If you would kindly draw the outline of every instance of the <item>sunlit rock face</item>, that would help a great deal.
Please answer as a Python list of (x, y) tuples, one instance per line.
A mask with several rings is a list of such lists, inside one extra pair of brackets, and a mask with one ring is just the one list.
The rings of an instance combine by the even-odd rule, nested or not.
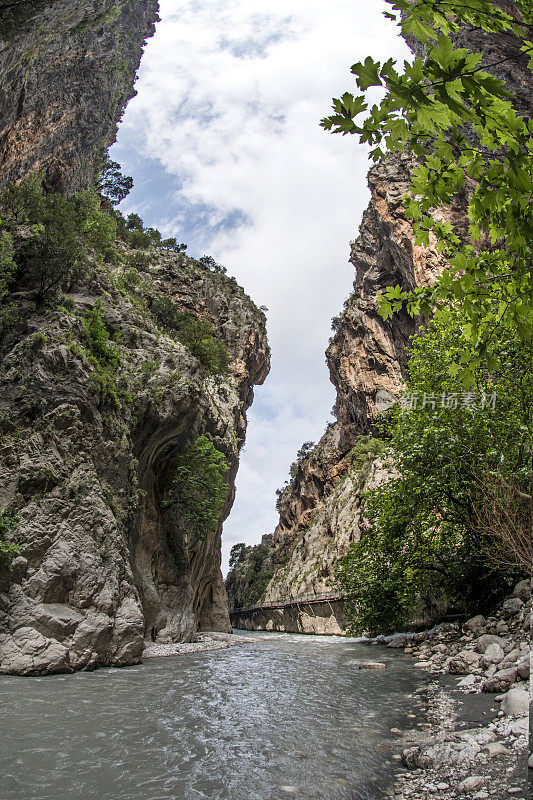
[(0, 187), (10, 180), (23, 178), (30, 171), (41, 171), (49, 188), (71, 191), (91, 185), (104, 150), (114, 141), (118, 122), (127, 102), (134, 94), (134, 82), (145, 39), (153, 34), (158, 8), (158, 0), (23, 0), (11, 14), (3, 12), (0, 22)]
[[(326, 353), (331, 379), (337, 391), (335, 409), (337, 421), (329, 426), (319, 443), (299, 464), (294, 477), (279, 499), (279, 523), (271, 539), (270, 552), (264, 568), (274, 572), (258, 603), (323, 594), (332, 590), (336, 565), (352, 543), (359, 539), (365, 523), (361, 516), (361, 495), (386, 480), (391, 468), (387, 453), (377, 453), (369, 438), (376, 415), (384, 407), (398, 399), (404, 382), (409, 340), (420, 322), (403, 313), (386, 322), (377, 311), (377, 297), (387, 286), (399, 284), (405, 289), (430, 284), (445, 266), (444, 259), (432, 248), (416, 246), (412, 229), (405, 216), (402, 200), (407, 193), (414, 162), (408, 155), (392, 155), (373, 167), (368, 176), (371, 200), (363, 216), (358, 238), (352, 243), (350, 259), (356, 270), (353, 294), (347, 300)], [(290, 620), (271, 613), (269, 625), (288, 625), (287, 629), (327, 633), (340, 632), (339, 613), (329, 622), (310, 621), (305, 613), (297, 616), (291, 608)], [(265, 610), (261, 616), (239, 617), (238, 624), (254, 627), (264, 622)], [(230, 607), (237, 605), (229, 580)]]
[[(398, 285), (407, 290), (433, 283), (447, 265), (430, 240), (430, 247), (417, 246), (403, 203), (416, 162), (410, 154), (390, 154), (369, 170), (368, 181), (371, 196), (356, 239), (351, 245), (350, 260), (355, 270), (354, 289), (336, 323), (336, 330), (326, 352), (331, 380), (337, 391), (335, 410), (337, 421), (329, 426), (317, 445), (299, 464), (295, 475), (278, 500), (279, 522), (273, 535), (268, 537), (269, 551), (263, 555), (263, 568), (270, 579), (260, 597), (254, 598), (255, 604), (330, 592), (334, 586), (335, 564), (359, 538), (365, 523), (361, 516), (361, 493), (386, 481), (392, 467), (385, 454), (372, 452), (372, 446), (365, 443), (377, 414), (399, 398), (405, 380), (410, 338), (424, 321), (400, 313), (385, 321), (378, 312), (377, 296), (389, 286)], [(465, 28), (458, 37), (458, 44), (482, 52), (485, 65), (506, 82), (518, 110), (527, 116), (532, 114), (531, 73), (527, 71), (527, 57), (510, 59), (512, 40), (507, 36), (494, 36)], [(458, 233), (466, 238), (468, 188), (455, 198), (450, 208), (435, 210), (435, 216), (451, 222)], [(238, 607), (247, 590), (242, 577), (255, 559), (250, 552), (228, 577), (230, 608)], [(284, 626), (283, 614), (266, 610), (232, 617), (239, 625), (252, 627)], [(291, 612), (290, 630), (316, 632), (305, 616)], [(359, 459), (367, 446), (369, 459), (362, 475), (354, 466), (354, 451)], [(239, 594), (235, 596), (233, 575), (240, 572)], [(408, 42), (413, 50), (422, 54), (423, 47), (414, 40)], [(505, 3), (505, 10), (512, 11), (513, 3)]]

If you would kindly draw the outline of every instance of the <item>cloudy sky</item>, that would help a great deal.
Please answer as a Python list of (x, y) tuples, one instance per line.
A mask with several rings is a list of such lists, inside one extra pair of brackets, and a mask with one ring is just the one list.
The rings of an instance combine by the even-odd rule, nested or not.
[(276, 526), (275, 491), (286, 479), (289, 466), (302, 442), (321, 438), (335, 398), (324, 359), (332, 316), (338, 313), (353, 281), (353, 268), (348, 264), (349, 242), (355, 237), (368, 196), (366, 184), (367, 154), (354, 137), (331, 136), (319, 128), (319, 120), (329, 112), (332, 98), (353, 87), (349, 66), (369, 54), (383, 60), (391, 56), (402, 59), (408, 54), (393, 25), (382, 17), (383, 0), (234, 0), (161, 0), (161, 21), (146, 48), (137, 85), (138, 95), (128, 106), (112, 156), (135, 181), (135, 188), (122, 207), (123, 212), (138, 211), (146, 223), (188, 244), (191, 256), (211, 255), (234, 275), (258, 305), (266, 305), (273, 367), (265, 385), (257, 388), (237, 482), (237, 500), (224, 529), (224, 562), (235, 542), (256, 543)]

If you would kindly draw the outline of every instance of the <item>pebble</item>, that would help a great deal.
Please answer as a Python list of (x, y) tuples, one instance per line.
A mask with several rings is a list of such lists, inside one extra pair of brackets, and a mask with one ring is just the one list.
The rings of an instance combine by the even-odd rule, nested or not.
[(487, 779), (485, 776), (479, 776), (474, 775), (466, 778), (458, 784), (458, 789), (463, 792), (472, 793), (479, 789), (482, 785), (486, 783)]

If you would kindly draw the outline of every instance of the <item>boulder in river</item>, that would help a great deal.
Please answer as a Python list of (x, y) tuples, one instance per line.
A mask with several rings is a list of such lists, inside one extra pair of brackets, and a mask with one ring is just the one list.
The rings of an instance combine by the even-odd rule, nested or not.
[(529, 709), (529, 694), (525, 689), (517, 688), (513, 688), (504, 695), (501, 707), (502, 711), (508, 716), (512, 716), (521, 717), (527, 714)]
[(495, 675), (487, 679), (484, 683), (482, 688), (484, 692), (505, 692), (510, 689), (512, 685), (516, 682), (518, 675), (516, 667), (512, 667), (513, 668), (499, 670)]

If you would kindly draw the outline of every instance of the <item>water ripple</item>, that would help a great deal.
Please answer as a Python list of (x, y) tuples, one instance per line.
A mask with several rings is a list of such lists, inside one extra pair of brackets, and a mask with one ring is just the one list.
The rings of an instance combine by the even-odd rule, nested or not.
[(0, 733), (3, 800), (54, 800), (66, 793), (70, 800), (279, 800), (284, 797), (302, 800), (376, 800), (393, 767), (386, 743), (390, 727), (402, 726), (411, 707), (408, 697), (420, 679), (400, 656), (381, 650), (379, 658), (388, 662), (388, 670), (358, 670), (356, 660), (368, 658), (368, 650), (359, 644), (344, 639), (273, 635), (264, 643), (153, 661), (139, 667), (30, 679), (0, 678), (5, 720)]

